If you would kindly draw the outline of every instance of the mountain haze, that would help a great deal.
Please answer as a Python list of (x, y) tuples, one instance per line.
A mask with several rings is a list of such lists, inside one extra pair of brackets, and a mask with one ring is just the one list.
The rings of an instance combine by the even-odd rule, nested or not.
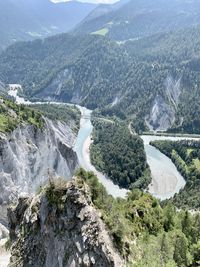
[[(163, 0), (142, 0), (140, 1), (134, 0), (124, 2), (120, 1), (121, 5), (115, 4), (109, 7), (109, 9), (104, 9), (104, 12), (98, 12), (100, 8), (99, 6), (88, 15), (88, 19), (83, 21), (75, 31), (77, 34), (84, 33), (94, 33), (101, 34), (103, 28), (107, 36), (112, 39), (119, 41), (123, 41), (129, 39), (133, 39), (151, 35), (156, 33), (179, 29), (190, 26), (194, 26), (200, 23), (200, 2), (194, 0), (190, 1), (184, 0), (171, 0), (167, 1)], [(96, 11), (96, 17), (94, 15)]]
[(6, 47), (10, 44), (16, 41), (24, 40), (28, 40), (55, 34), (57, 33), (66, 32), (70, 30), (86, 16), (96, 5), (94, 4), (82, 3), (74, 1), (66, 3), (53, 3), (49, 0), (5, 0), (0, 0), (0, 49), (2, 49)]

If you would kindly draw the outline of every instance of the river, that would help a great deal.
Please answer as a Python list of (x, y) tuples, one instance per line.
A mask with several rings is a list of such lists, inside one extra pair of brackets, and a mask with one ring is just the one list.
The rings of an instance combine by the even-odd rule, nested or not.
[(159, 136), (145, 135), (141, 137), (143, 140), (148, 163), (151, 171), (152, 177), (152, 181), (149, 187), (148, 191), (154, 196), (162, 200), (168, 199), (172, 197), (181, 190), (185, 186), (186, 182), (173, 163), (170, 158), (169, 158), (154, 147), (149, 144), (151, 141), (160, 140), (168, 140), (175, 141), (189, 139), (196, 139), (191, 137), (179, 137)]
[(94, 172), (94, 173), (98, 178), (100, 182), (104, 185), (108, 193), (115, 197), (125, 197), (128, 191), (129, 190), (118, 188), (120, 187), (116, 185), (109, 179), (103, 174), (95, 169), (95, 167), (91, 164), (90, 159), (90, 153), (89, 148), (92, 142), (91, 137), (93, 129), (93, 127), (91, 121), (91, 115), (92, 111), (85, 108), (86, 107), (77, 106), (80, 110), (82, 115), (81, 117), (80, 128), (77, 139), (74, 149), (78, 156), (79, 162), (82, 167), (87, 170), (90, 171)]
[[(164, 200), (174, 196), (174, 194), (179, 192), (185, 185), (185, 181), (181, 174), (180, 174), (171, 160), (157, 149), (149, 144), (150, 141), (159, 140), (172, 140), (174, 141), (186, 139), (193, 139), (195, 138), (183, 137), (174, 137), (145, 135), (140, 137), (143, 139), (148, 163), (149, 164), (152, 176), (152, 181), (149, 186), (148, 191), (154, 196), (159, 199)], [(105, 187), (109, 193), (115, 197), (125, 197), (128, 191), (124, 189), (121, 189), (110, 180), (103, 174), (95, 169), (95, 167), (91, 164), (90, 159), (90, 153), (89, 148), (92, 141), (91, 138), (93, 127), (91, 123), (91, 115), (92, 111), (89, 110), (84, 107), (77, 105), (77, 106), (81, 112), (81, 117), (80, 128), (77, 139), (75, 144), (74, 149), (77, 154), (79, 161), (80, 165), (84, 168), (89, 171), (93, 171), (97, 176), (99, 180)], [(17, 103), (29, 105), (33, 103), (24, 100), (24, 98), (17, 95), (17, 91), (10, 90), (9, 94), (15, 97)], [(32, 104), (43, 104), (46, 102), (38, 102)], [(56, 104), (61, 104), (63, 103), (51, 102), (49, 103)]]
[[(91, 121), (91, 115), (92, 111), (84, 107), (82, 107), (78, 105), (76, 105), (79, 109), (81, 113), (80, 129), (78, 135), (76, 142), (74, 146), (74, 150), (77, 154), (80, 166), (87, 170), (87, 171), (91, 171), (97, 176), (99, 181), (104, 185), (108, 193), (112, 195), (114, 197), (120, 197), (125, 198), (126, 194), (127, 194), (128, 190), (119, 188), (120, 187), (116, 185), (102, 173), (96, 170), (96, 168), (91, 164), (90, 159), (90, 152), (89, 148), (92, 141), (91, 142), (91, 137), (93, 129), (93, 127)], [(45, 104), (45, 102), (34, 102), (26, 101), (23, 97), (19, 97), (18, 94), (17, 90), (10, 90), (8, 93), (9, 95), (14, 97), (17, 104), (23, 104), (27, 105), (36, 104)], [(48, 103), (53, 104), (62, 104), (73, 105), (70, 103), (52, 102), (48, 102)]]

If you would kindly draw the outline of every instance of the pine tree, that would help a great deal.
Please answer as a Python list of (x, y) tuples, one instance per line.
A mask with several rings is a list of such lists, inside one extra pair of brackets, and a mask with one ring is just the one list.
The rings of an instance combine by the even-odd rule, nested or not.
[(178, 233), (176, 237), (175, 244), (175, 248), (173, 257), (175, 262), (177, 263), (178, 267), (183, 267), (190, 266), (191, 262), (191, 255), (189, 254), (188, 245), (188, 241), (185, 235), (181, 233)]
[(164, 232), (162, 236), (161, 243), (161, 253), (163, 265), (165, 266), (169, 259), (170, 250), (170, 246), (168, 241), (166, 233)]
[(185, 237), (189, 237), (191, 236), (192, 228), (192, 224), (191, 213), (190, 215), (189, 211), (185, 211), (185, 213), (181, 223), (182, 223), (182, 229), (183, 233), (187, 236)]

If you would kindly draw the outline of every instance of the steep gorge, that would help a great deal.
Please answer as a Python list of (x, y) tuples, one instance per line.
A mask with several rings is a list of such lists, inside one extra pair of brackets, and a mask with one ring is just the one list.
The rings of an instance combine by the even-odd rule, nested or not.
[(7, 204), (15, 202), (21, 193), (33, 193), (38, 190), (39, 186), (45, 183), (51, 175), (64, 177), (70, 179), (78, 165), (78, 161), (76, 153), (72, 149), (76, 137), (70, 126), (65, 123), (57, 121), (52, 121), (48, 119), (44, 119), (44, 125), (42, 129), (40, 129), (32, 125), (26, 124), (18, 126), (13, 132), (6, 134), (1, 133), (0, 136), (0, 189), (1, 193), (0, 200), (1, 210), (0, 217), (4, 223), (5, 221), (5, 209), (7, 208)]

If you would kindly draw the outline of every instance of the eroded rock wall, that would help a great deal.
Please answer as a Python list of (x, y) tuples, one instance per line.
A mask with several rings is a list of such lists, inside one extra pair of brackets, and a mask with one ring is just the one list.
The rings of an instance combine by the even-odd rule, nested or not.
[(174, 123), (176, 118), (176, 112), (178, 107), (180, 94), (181, 94), (181, 79), (174, 80), (170, 75), (165, 81), (164, 88), (162, 94), (157, 94), (152, 104), (152, 107), (149, 115), (146, 116), (146, 123), (150, 130), (159, 131), (165, 131), (171, 127)]
[(48, 179), (49, 174), (56, 176), (61, 176), (67, 179), (71, 178), (78, 164), (77, 156), (72, 147), (75, 141), (76, 136), (68, 125), (61, 122), (55, 122), (45, 119), (45, 123), (42, 130), (30, 125), (21, 125), (11, 133), (6, 135), (1, 133), (0, 135), (0, 205), (5, 205), (16, 201), (20, 193), (24, 192), (27, 193), (33, 193), (38, 189), (40, 185), (44, 184)]
[(11, 260), (9, 266), (16, 267), (26, 266), (33, 267), (88, 267), (92, 266), (99, 267), (119, 267), (123, 266), (122, 260), (114, 246), (104, 224), (92, 203), (88, 186), (79, 178), (75, 177), (72, 181), (66, 182), (59, 180), (50, 183), (52, 184), (46, 187), (40, 195), (30, 198), (20, 198), (18, 205), (14, 208), (9, 209), (8, 215), (10, 226), (10, 237), (13, 244), (11, 251)]

